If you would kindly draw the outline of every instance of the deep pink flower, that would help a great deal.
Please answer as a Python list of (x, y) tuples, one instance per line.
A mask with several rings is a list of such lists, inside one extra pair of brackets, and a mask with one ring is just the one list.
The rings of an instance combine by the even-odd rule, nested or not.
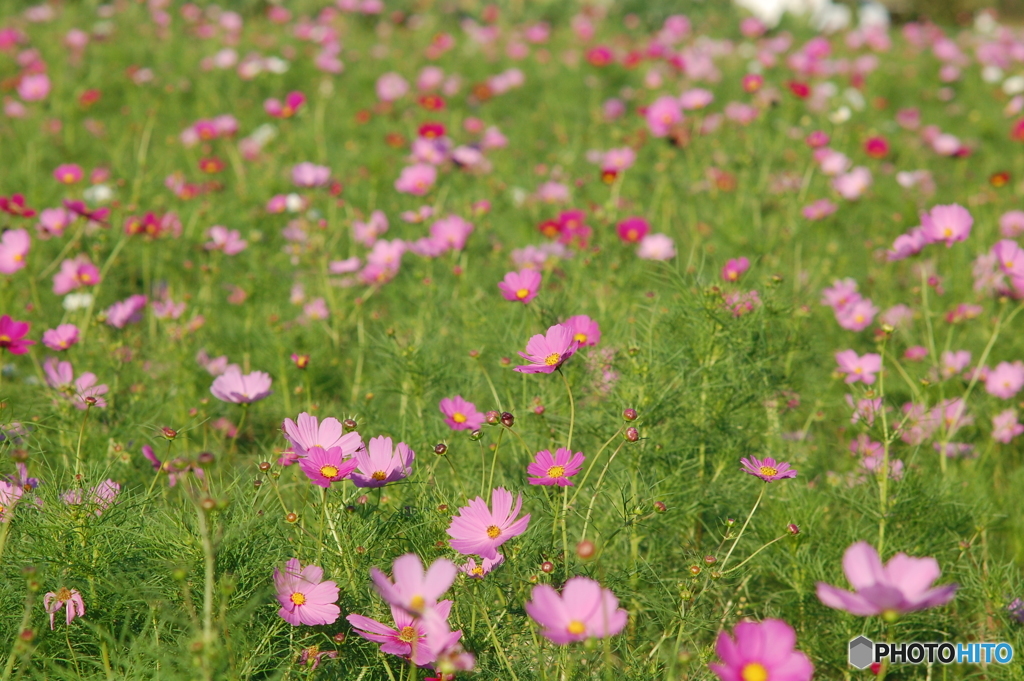
[(299, 463), (302, 470), (313, 483), (326, 489), (334, 482), (338, 482), (349, 476), (357, 466), (357, 461), (353, 458), (345, 460), (342, 447), (336, 446), (325, 450), (319, 447), (314, 447), (310, 449), (305, 457), (299, 459)]
[(26, 229), (9, 229), (0, 236), (0, 274), (10, 275), (26, 267), (26, 258), (31, 246), (31, 237)]
[(617, 224), (617, 233), (621, 241), (625, 243), (638, 243), (650, 232), (650, 226), (648, 222), (640, 217), (630, 217)]
[(3, 315), (0, 319), (0, 349), (4, 349), (13, 354), (20, 355), (28, 352), (28, 347), (36, 342), (24, 338), (30, 330), (30, 324), (27, 322), (15, 321), (8, 315)]
[(84, 177), (84, 172), (80, 166), (76, 164), (62, 164), (55, 169), (53, 174), (55, 179), (64, 184), (73, 184), (81, 181)]
[(272, 379), (266, 372), (257, 371), (243, 375), (237, 366), (232, 365), (222, 374), (215, 379), (210, 390), (216, 398), (225, 402), (240, 404), (246, 404), (258, 401), (263, 399), (271, 394)]
[(269, 115), (279, 118), (290, 118), (298, 112), (306, 101), (305, 95), (301, 92), (295, 91), (287, 95), (283, 103), (275, 98), (271, 98), (264, 101), (264, 109)]
[(70, 625), (76, 617), (84, 616), (85, 610), (83, 598), (77, 589), (69, 589), (62, 587), (56, 592), (49, 592), (45, 594), (43, 603), (45, 611), (49, 614), (51, 629), (54, 630), (54, 615), (62, 608), (66, 608), (66, 624)]
[(670, 96), (662, 96), (657, 99), (647, 108), (646, 115), (647, 124), (652, 135), (656, 137), (666, 137), (674, 125), (682, 121), (683, 116), (678, 99)]
[(817, 595), (824, 605), (856, 615), (863, 616), (885, 615), (890, 617), (906, 613), (944, 605), (953, 599), (959, 585), (951, 584), (932, 588), (932, 584), (942, 573), (935, 558), (914, 558), (898, 552), (884, 567), (876, 550), (866, 542), (860, 541), (849, 547), (843, 556), (843, 567), (845, 575), (856, 591), (852, 593), (821, 582), (817, 583)]
[(467, 577), (475, 579), (481, 579), (504, 562), (504, 557), (499, 553), (495, 559), (482, 559), (479, 565), (474, 558), (470, 557), (465, 564), (458, 566), (459, 571), (466, 575)]
[(512, 494), (503, 488), (492, 489), (491, 509), (481, 496), (469, 501), (467, 506), (460, 507), (458, 515), (454, 516), (446, 533), (451, 537), (450, 544), (453, 549), (464, 555), (476, 554), (484, 558), (494, 559), (498, 555), (496, 549), (510, 539), (525, 533), (530, 519), (530, 513), (516, 520), (522, 505), (522, 494), (518, 495), (513, 506)]
[(993, 369), (989, 371), (985, 381), (985, 388), (988, 393), (1002, 399), (1012, 399), (1024, 386), (1024, 363), (1018, 361), (1013, 363), (1007, 362), (1001, 362)]
[(810, 681), (814, 671), (813, 665), (804, 653), (795, 649), (796, 637), (793, 629), (781, 619), (767, 619), (760, 623), (746, 621), (738, 623), (733, 630), (734, 638), (724, 631), (720, 633), (716, 642), (715, 652), (723, 663), (709, 663), (709, 668), (723, 681)]
[(527, 614), (542, 627), (542, 635), (557, 645), (565, 645), (590, 638), (604, 638), (616, 635), (624, 629), (628, 620), (628, 612), (620, 607), (618, 600), (611, 590), (601, 587), (600, 583), (587, 577), (579, 576), (570, 579), (565, 583), (561, 595), (551, 586), (544, 584), (536, 585), (531, 592), (531, 600), (524, 605)]
[(750, 265), (749, 259), (745, 257), (737, 259), (730, 259), (722, 269), (721, 274), (722, 279), (728, 282), (736, 282), (749, 269)]
[(839, 371), (846, 374), (845, 383), (851, 384), (859, 381), (871, 386), (875, 381), (877, 373), (882, 369), (882, 357), (875, 353), (868, 353), (859, 357), (854, 350), (850, 349), (835, 354), (835, 358), (839, 367)]
[(79, 330), (77, 326), (73, 324), (62, 324), (55, 328), (44, 331), (42, 338), (43, 343), (52, 350), (59, 352), (68, 349), (78, 343), (79, 337)]
[(574, 454), (569, 450), (559, 447), (554, 455), (548, 450), (542, 450), (536, 453), (534, 459), (527, 467), (527, 474), (531, 476), (528, 480), (529, 484), (538, 485), (566, 487), (574, 484), (569, 478), (579, 473), (585, 458), (581, 451)]
[(930, 243), (944, 242), (948, 248), (956, 242), (966, 240), (970, 234), (973, 223), (973, 219), (968, 210), (957, 204), (935, 206), (928, 212), (921, 216), (923, 233)]
[(521, 302), (526, 304), (533, 300), (539, 292), (542, 280), (541, 274), (534, 269), (525, 269), (518, 272), (508, 272), (498, 286), (505, 300)]
[(366, 488), (376, 488), (404, 478), (411, 474), (415, 453), (406, 443), (400, 442), (394, 445), (391, 437), (380, 436), (371, 438), (367, 447), (356, 451), (354, 457), (357, 462), (356, 469), (350, 474), (350, 478), (357, 487)]
[(586, 315), (576, 315), (565, 320), (562, 324), (569, 327), (573, 332), (573, 339), (578, 342), (580, 347), (595, 346), (599, 344), (601, 337), (601, 332), (598, 323)]
[(375, 567), (370, 570), (371, 577), (378, 592), (389, 605), (395, 606), (413, 615), (420, 616), (438, 604), (438, 600), (451, 586), (457, 573), (457, 567), (450, 561), (443, 558), (436, 559), (426, 571), (418, 555), (414, 553), (407, 553), (395, 559), (392, 572), (394, 582), (380, 570)]
[(557, 324), (549, 328), (545, 335), (537, 334), (531, 337), (526, 346), (526, 352), (518, 352), (520, 356), (527, 360), (531, 364), (514, 367), (514, 371), (525, 373), (551, 373), (556, 370), (578, 350), (579, 342), (575, 340), (573, 330), (568, 326)]
[(298, 559), (293, 558), (287, 561), (284, 572), (274, 568), (274, 578), (278, 601), (281, 607), (277, 613), (292, 626), (306, 625), (310, 626), (332, 624), (340, 617), (340, 609), (336, 604), (340, 592), (334, 581), (322, 581), (323, 571), (320, 567), (312, 565), (302, 568)]
[(460, 394), (452, 398), (443, 398), (439, 404), (440, 411), (446, 416), (445, 423), (454, 430), (474, 430), (480, 427), (485, 419), (484, 414), (478, 411), (473, 403), (466, 401)]
[(53, 293), (57, 295), (63, 295), (84, 286), (96, 286), (100, 281), (100, 273), (98, 268), (90, 262), (88, 256), (81, 254), (73, 259), (65, 259), (61, 264), (59, 272), (53, 278)]
[(791, 468), (787, 462), (776, 462), (775, 458), (769, 457), (761, 460), (756, 457), (753, 456), (741, 459), (742, 471), (755, 476), (767, 482), (796, 477), (797, 471)]
[(117, 302), (105, 311), (106, 319), (107, 324), (116, 328), (122, 328), (130, 323), (136, 323), (142, 320), (142, 313), (148, 303), (148, 299), (145, 295), (137, 294), (131, 296), (123, 301)]
[(391, 627), (371, 618), (356, 614), (351, 614), (345, 618), (354, 629), (356, 634), (367, 640), (381, 644), (379, 651), (406, 659), (418, 666), (430, 665), (436, 661), (441, 650), (452, 647), (457, 644), (462, 634), (461, 630), (442, 635), (443, 640), (431, 640), (430, 632), (426, 620), (445, 621), (449, 615), (452, 604), (452, 600), (444, 600), (433, 606), (426, 618), (416, 618), (398, 606), (391, 605), (391, 612), (396, 626)]

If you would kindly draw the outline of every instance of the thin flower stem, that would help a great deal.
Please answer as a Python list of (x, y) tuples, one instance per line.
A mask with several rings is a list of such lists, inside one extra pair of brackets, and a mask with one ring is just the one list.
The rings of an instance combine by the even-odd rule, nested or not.
[(484, 606), (479, 606), (478, 608), (489, 631), (489, 635), (499, 657), (506, 668), (510, 676), (513, 681), (518, 681), (518, 678), (498, 639), (493, 625)]
[(499, 395), (488, 373), (481, 363), (477, 363), (490, 389), (496, 405), (499, 411), (504, 411)]
[(493, 454), (488, 486), (481, 491), (481, 496), (483, 496), (487, 489), (493, 489), (493, 480), (500, 446), (505, 428), (503, 427), (496, 440), (495, 447)]
[(0, 523), (0, 558), (2, 558), (3, 552), (8, 538), (9, 530), (11, 524), (10, 519), (6, 519), (8, 521)]
[(584, 524), (583, 530), (581, 536), (581, 542), (586, 539), (586, 534), (594, 505), (603, 481), (605, 474), (624, 444), (624, 440), (616, 449), (605, 465), (595, 485), (594, 492), (590, 502)]
[(206, 518), (206, 512), (200, 505), (196, 503), (198, 529), (201, 537), (204, 559), (204, 590), (203, 613), (203, 652), (205, 672), (208, 678), (212, 678), (212, 671), (209, 664), (214, 641), (213, 622), (215, 563), (214, 550)]
[(75, 472), (76, 478), (81, 472), (81, 467), (83, 463), (82, 450), (82, 446), (86, 425), (92, 404), (86, 403), (86, 408), (81, 425), (76, 448), (75, 467)]
[(242, 412), (239, 423), (237, 427), (234, 435), (232, 439), (228, 454), (233, 454), (236, 449), (237, 440), (241, 433), (244, 426), (248, 409), (248, 403), (242, 403)]
[(566, 376), (559, 368), (559, 373), (562, 378), (566, 388), (570, 405), (570, 418), (566, 449), (572, 454), (572, 439), (575, 417), (575, 409), (573, 395)]
[(568, 504), (570, 506), (574, 503), (583, 486), (600, 456), (607, 447), (622, 431), (622, 425), (606, 442), (605, 442), (592, 459), (590, 464), (585, 472), (583, 477), (581, 480)]
[[(888, 509), (888, 490), (889, 468), (890, 444), (891, 440), (884, 400), (885, 396), (884, 384), (885, 374), (884, 370), (879, 372), (879, 396), (881, 403), (879, 408), (883, 430), (883, 459), (880, 472), (879, 485), (879, 508), (880, 512), (879, 523), (878, 550), (881, 554), (883, 550)], [(885, 356), (886, 342), (882, 342), (882, 356)]]
[(780, 536), (772, 540), (765, 544), (741, 562), (741, 563), (730, 569), (722, 572), (720, 574), (724, 575), (739, 569), (762, 551), (769, 546), (788, 536), (788, 533)]
[(745, 522), (722, 563), (720, 570), (724, 572), (724, 568), (732, 554), (760, 503), (767, 488), (768, 483), (764, 482), (758, 497)]

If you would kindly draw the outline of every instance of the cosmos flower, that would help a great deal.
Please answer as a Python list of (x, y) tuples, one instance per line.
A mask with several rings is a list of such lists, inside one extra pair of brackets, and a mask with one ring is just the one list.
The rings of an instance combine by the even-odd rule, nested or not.
[(596, 581), (586, 577), (578, 576), (567, 580), (560, 595), (552, 586), (544, 584), (535, 585), (531, 593), (531, 600), (524, 605), (527, 614), (542, 627), (541, 634), (557, 645), (565, 645), (590, 638), (604, 638), (616, 635), (624, 629), (628, 620), (628, 611), (618, 607), (618, 600), (611, 590), (604, 588)]
[(506, 300), (527, 304), (537, 296), (541, 285), (542, 277), (540, 273), (532, 269), (525, 269), (518, 272), (508, 272), (498, 286)]
[(227, 227), (219, 226), (212, 226), (206, 233), (211, 240), (204, 245), (205, 250), (221, 250), (227, 255), (231, 256), (241, 252), (247, 247), (247, 242), (241, 238), (239, 230), (229, 230)]
[(237, 366), (231, 364), (226, 371), (215, 379), (209, 391), (219, 400), (237, 404), (247, 404), (264, 399), (271, 394), (272, 379), (266, 372), (257, 371), (243, 375)]
[(492, 489), (491, 507), (479, 496), (468, 502), (468, 506), (460, 507), (458, 515), (454, 516), (446, 533), (451, 537), (450, 544), (453, 549), (464, 555), (476, 554), (484, 558), (495, 559), (498, 554), (496, 549), (510, 539), (525, 533), (530, 519), (529, 514), (517, 519), (522, 503), (522, 495), (518, 495), (513, 506), (512, 494), (503, 488)]
[(79, 330), (77, 326), (73, 324), (62, 324), (53, 329), (49, 329), (44, 332), (42, 338), (43, 343), (50, 349), (58, 352), (66, 350), (78, 343), (79, 337)]
[(673, 239), (663, 234), (650, 234), (641, 238), (637, 252), (637, 256), (642, 259), (653, 260), (668, 260), (676, 256), (676, 252)]
[(411, 474), (415, 453), (406, 443), (400, 442), (394, 445), (390, 437), (379, 436), (371, 439), (368, 446), (355, 452), (354, 457), (357, 463), (355, 470), (350, 474), (350, 478), (357, 487), (366, 488), (376, 488), (404, 478)]
[(867, 353), (861, 357), (853, 350), (846, 350), (835, 354), (835, 358), (839, 367), (839, 371), (846, 374), (845, 383), (851, 384), (859, 381), (871, 386), (875, 381), (877, 373), (882, 369), (882, 357), (875, 353)]
[(8, 315), (3, 315), (0, 319), (0, 349), (6, 350), (12, 354), (19, 355), (24, 354), (28, 352), (28, 346), (35, 344), (34, 340), (24, 339), (30, 329), (30, 324), (27, 322), (15, 321)]
[(324, 450), (339, 447), (343, 450), (343, 457), (349, 457), (363, 446), (359, 432), (353, 432), (343, 435), (343, 426), (336, 418), (328, 417), (321, 421), (305, 412), (301, 412), (295, 421), (285, 418), (282, 428), (294, 451), (300, 456), (305, 456), (315, 449)]
[(760, 623), (742, 621), (736, 625), (731, 636), (723, 630), (719, 635), (714, 650), (722, 662), (708, 664), (709, 668), (723, 681), (810, 681), (814, 668), (807, 655), (795, 649), (796, 636), (793, 629), (783, 621), (776, 619), (767, 619)]
[(591, 347), (599, 344), (601, 337), (601, 332), (598, 323), (586, 315), (576, 315), (565, 320), (562, 324), (569, 327), (573, 332), (573, 339), (578, 342), (580, 347)]
[(564, 448), (558, 448), (554, 455), (548, 450), (542, 450), (536, 453), (534, 459), (527, 467), (527, 474), (531, 476), (528, 480), (529, 484), (561, 487), (573, 486), (573, 482), (568, 479), (579, 473), (585, 458), (581, 451), (574, 454), (569, 450)]
[(921, 216), (923, 234), (929, 243), (944, 242), (948, 248), (954, 243), (966, 240), (970, 234), (973, 223), (973, 218), (967, 210), (958, 204), (934, 206), (930, 211)]
[(68, 589), (63, 587), (54, 592), (45, 593), (43, 602), (45, 611), (49, 614), (51, 629), (54, 630), (54, 616), (62, 608), (66, 608), (66, 624), (70, 625), (76, 617), (84, 616), (85, 612), (84, 600), (77, 589)]
[(31, 237), (26, 229), (9, 229), (0, 236), (0, 274), (10, 275), (26, 267), (26, 258), (29, 252), (31, 244)]
[(514, 367), (514, 371), (525, 373), (551, 373), (556, 370), (579, 349), (579, 341), (575, 340), (573, 330), (568, 325), (556, 324), (549, 328), (545, 335), (537, 334), (531, 337), (526, 346), (526, 352), (519, 352), (520, 356), (527, 360), (531, 364)]
[(483, 424), (485, 415), (478, 411), (473, 403), (466, 401), (460, 394), (452, 398), (443, 398), (439, 404), (440, 411), (446, 416), (445, 423), (454, 430), (475, 430)]
[(883, 615), (890, 618), (906, 613), (944, 605), (953, 599), (959, 585), (949, 584), (937, 587), (930, 586), (942, 573), (935, 558), (914, 558), (898, 552), (884, 567), (877, 551), (868, 542), (860, 541), (850, 546), (843, 555), (843, 567), (845, 575), (856, 591), (852, 593), (821, 582), (817, 583), (817, 594), (823, 605), (859, 616)]
[(344, 459), (342, 447), (337, 446), (326, 449), (315, 447), (309, 450), (306, 456), (299, 459), (299, 463), (302, 470), (313, 483), (326, 489), (334, 482), (341, 481), (351, 474), (358, 462), (353, 458)]
[(767, 482), (796, 477), (797, 471), (791, 468), (787, 462), (777, 462), (774, 458), (770, 457), (760, 460), (756, 457), (752, 456), (750, 457), (741, 459), (742, 470)]
[(305, 625), (309, 626), (331, 624), (335, 622), (340, 615), (340, 609), (336, 604), (340, 592), (334, 581), (323, 581), (323, 571), (319, 566), (309, 565), (303, 568), (297, 558), (287, 560), (284, 572), (278, 569), (274, 569), (274, 579), (278, 601), (281, 606), (277, 614), (293, 626)]
[(377, 591), (386, 602), (416, 616), (422, 615), (429, 609), (438, 605), (438, 599), (450, 588), (457, 574), (456, 566), (449, 560), (442, 558), (436, 559), (426, 571), (417, 553), (407, 553), (395, 559), (392, 569), (393, 581), (380, 570), (374, 567), (370, 569), (371, 578)]
[[(430, 632), (424, 619), (415, 617), (400, 607), (392, 605), (391, 612), (395, 625), (391, 627), (371, 618), (356, 614), (350, 614), (346, 619), (358, 635), (367, 640), (380, 644), (380, 651), (406, 659), (418, 666), (426, 666), (436, 661), (440, 650), (455, 645), (461, 637), (461, 630), (447, 633), (441, 641), (431, 640)], [(432, 607), (430, 619), (440, 621), (448, 619), (452, 604), (452, 600), (444, 600)]]
[(504, 562), (504, 557), (499, 553), (495, 559), (483, 559), (479, 565), (474, 558), (470, 557), (465, 564), (458, 566), (458, 570), (470, 578), (477, 579), (481, 579)]

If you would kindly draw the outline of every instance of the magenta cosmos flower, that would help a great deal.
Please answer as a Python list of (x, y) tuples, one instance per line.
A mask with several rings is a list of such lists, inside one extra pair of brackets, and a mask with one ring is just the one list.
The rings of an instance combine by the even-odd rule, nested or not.
[(785, 462), (777, 462), (774, 458), (768, 457), (760, 461), (757, 457), (752, 456), (750, 457), (741, 459), (742, 471), (760, 478), (766, 482), (776, 481), (776, 480), (796, 477), (797, 471), (790, 468), (789, 464)]
[(215, 379), (210, 390), (215, 397), (225, 402), (240, 404), (247, 404), (261, 400), (270, 395), (272, 379), (266, 372), (257, 371), (242, 375), (240, 368), (230, 366), (226, 371)]
[(538, 334), (531, 337), (526, 346), (526, 352), (517, 353), (531, 364), (514, 367), (514, 371), (525, 373), (551, 373), (556, 370), (578, 350), (580, 343), (575, 339), (573, 330), (567, 325), (557, 324), (549, 328), (545, 335)]
[[(379, 643), (381, 652), (398, 656), (411, 661), (418, 666), (428, 665), (436, 661), (439, 651), (453, 647), (461, 637), (461, 630), (447, 633), (441, 641), (431, 640), (425, 621), (414, 617), (403, 609), (392, 605), (391, 611), (395, 624), (393, 628), (371, 618), (356, 614), (352, 614), (346, 617), (356, 634), (367, 640)], [(437, 621), (447, 620), (452, 604), (452, 600), (446, 600), (437, 604), (432, 610), (432, 614)]]
[(298, 414), (296, 421), (286, 418), (283, 424), (284, 433), (296, 454), (300, 456), (306, 456), (315, 449), (323, 451), (340, 446), (343, 457), (349, 457), (364, 445), (358, 432), (343, 434), (343, 426), (336, 418), (328, 417), (321, 421), (305, 412)]
[(730, 259), (722, 269), (721, 276), (724, 281), (731, 282), (736, 282), (749, 269), (750, 265), (749, 259), (745, 257), (737, 259)]
[(490, 509), (482, 497), (478, 497), (468, 502), (468, 506), (459, 508), (459, 514), (454, 517), (446, 533), (451, 537), (450, 544), (453, 549), (464, 555), (476, 554), (484, 558), (495, 559), (498, 554), (496, 549), (510, 539), (525, 533), (530, 519), (530, 513), (516, 520), (522, 505), (522, 496), (518, 495), (513, 506), (512, 494), (503, 488), (497, 488), (492, 491)]
[(31, 246), (31, 237), (26, 229), (11, 229), (4, 232), (0, 238), (0, 274), (10, 275), (26, 267), (26, 258)]
[(617, 234), (621, 241), (625, 243), (638, 243), (650, 232), (650, 225), (646, 220), (640, 217), (630, 217), (617, 224)]
[(24, 338), (27, 334), (30, 328), (30, 324), (26, 322), (16, 321), (7, 315), (3, 315), (0, 319), (0, 349), (5, 349), (13, 354), (19, 355), (24, 354), (28, 351), (28, 346), (36, 343), (32, 340), (28, 340)]
[(43, 343), (50, 349), (59, 352), (68, 349), (78, 343), (79, 337), (79, 330), (77, 326), (73, 324), (62, 324), (54, 329), (50, 329), (44, 332), (42, 338)]
[(124, 300), (115, 303), (105, 311), (106, 319), (106, 323), (112, 327), (120, 329), (131, 323), (136, 323), (142, 320), (142, 314), (148, 302), (147, 296), (139, 294), (131, 296)]
[(850, 349), (834, 354), (840, 372), (846, 374), (845, 383), (850, 384), (860, 381), (868, 385), (874, 384), (876, 378), (876, 374), (882, 370), (882, 357), (875, 353), (868, 353), (859, 357), (854, 350)]
[(794, 648), (796, 641), (795, 633), (789, 625), (779, 619), (767, 619), (760, 623), (744, 622), (737, 624), (733, 631), (735, 638), (724, 631), (719, 634), (715, 650), (722, 664), (709, 664), (709, 668), (723, 681), (808, 681), (812, 678), (814, 667), (806, 655)]
[(399, 442), (396, 446), (390, 437), (379, 436), (371, 439), (368, 446), (355, 452), (356, 468), (350, 475), (350, 479), (358, 488), (376, 488), (404, 478), (411, 474), (415, 453), (405, 442)]
[(59, 272), (53, 277), (53, 293), (57, 295), (63, 295), (84, 286), (96, 286), (100, 281), (100, 273), (98, 268), (90, 262), (86, 255), (82, 254), (73, 259), (65, 259), (61, 264)]
[(565, 320), (563, 324), (571, 329), (573, 333), (573, 339), (578, 342), (580, 347), (595, 346), (600, 342), (601, 336), (600, 328), (597, 322), (585, 315), (576, 315)]
[(378, 568), (371, 568), (370, 573), (376, 589), (383, 599), (391, 605), (402, 609), (414, 615), (422, 615), (426, 610), (438, 605), (438, 600), (451, 586), (457, 573), (457, 568), (451, 561), (441, 558), (434, 561), (425, 572), (418, 554), (408, 553), (395, 559), (392, 571), (394, 582)]
[(566, 487), (574, 484), (568, 479), (579, 473), (585, 458), (581, 451), (574, 454), (569, 450), (564, 448), (558, 448), (554, 456), (548, 449), (537, 452), (533, 461), (527, 467), (527, 473), (531, 476), (528, 480), (529, 484), (537, 485)]
[(533, 300), (538, 294), (542, 279), (541, 274), (534, 269), (524, 269), (518, 272), (508, 272), (498, 286), (506, 300), (521, 302), (525, 304)]
[(66, 608), (66, 624), (70, 625), (76, 617), (84, 616), (85, 612), (84, 600), (78, 590), (63, 587), (54, 592), (49, 592), (45, 594), (43, 603), (45, 611), (49, 614), (51, 629), (54, 630), (54, 616), (62, 608)]
[(829, 607), (861, 616), (883, 615), (889, 618), (906, 613), (944, 605), (952, 600), (958, 587), (955, 583), (932, 588), (932, 584), (942, 573), (935, 558), (912, 558), (901, 552), (896, 554), (884, 567), (875, 548), (862, 540), (849, 547), (844, 554), (843, 567), (845, 575), (856, 591), (852, 593), (821, 582), (817, 583), (817, 594), (821, 602)]
[(953, 243), (966, 240), (970, 234), (973, 223), (973, 218), (967, 210), (961, 206), (956, 204), (934, 206), (929, 213), (921, 215), (923, 234), (930, 243), (944, 242), (947, 247), (951, 247)]
[(282, 606), (277, 613), (286, 621), (294, 626), (305, 625), (321, 625), (334, 623), (340, 615), (340, 608), (335, 604), (339, 595), (339, 589), (334, 581), (322, 581), (323, 571), (320, 567), (312, 565), (302, 568), (298, 559), (293, 558), (287, 561), (284, 572), (275, 568), (274, 577), (278, 601)]
[(504, 558), (500, 553), (493, 559), (483, 559), (479, 565), (473, 557), (469, 558), (465, 564), (458, 566), (458, 570), (469, 578), (480, 579), (484, 577), (504, 562)]
[(565, 645), (590, 638), (603, 638), (616, 635), (625, 627), (628, 619), (627, 611), (618, 607), (618, 600), (611, 590), (602, 587), (598, 582), (586, 577), (576, 576), (566, 582), (561, 595), (551, 586), (542, 584), (534, 587), (531, 594), (531, 599), (524, 607), (528, 615), (542, 627), (541, 634), (557, 645)]
[(446, 416), (445, 423), (454, 430), (474, 430), (480, 427), (484, 421), (484, 415), (477, 410), (474, 404), (458, 395), (452, 398), (445, 398), (440, 401), (439, 406), (440, 411)]
[(353, 458), (345, 460), (342, 447), (335, 446), (325, 450), (319, 447), (312, 448), (307, 455), (299, 460), (300, 467), (307, 476), (313, 483), (326, 489), (334, 482), (341, 481), (350, 475), (356, 467), (357, 461)]

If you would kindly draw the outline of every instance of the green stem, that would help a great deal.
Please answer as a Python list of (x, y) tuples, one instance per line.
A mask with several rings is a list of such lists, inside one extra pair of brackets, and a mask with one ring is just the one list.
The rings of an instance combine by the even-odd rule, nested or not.
[(76, 450), (75, 465), (75, 472), (76, 478), (81, 472), (81, 467), (83, 463), (82, 450), (82, 446), (86, 425), (90, 411), (92, 405), (87, 402), (85, 411), (79, 433)]
[(205, 570), (204, 581), (203, 626), (203, 655), (206, 678), (212, 678), (212, 671), (210, 667), (211, 648), (214, 642), (213, 623), (215, 564), (214, 550), (207, 522), (205, 510), (197, 503), (197, 523), (201, 538), (204, 557), (204, 566)]
[(567, 378), (560, 368), (559, 373), (562, 378), (566, 388), (570, 406), (570, 420), (566, 448), (572, 454), (572, 439), (575, 417), (575, 409), (573, 396)]
[(481, 491), (481, 496), (483, 496), (487, 489), (493, 489), (493, 480), (498, 456), (498, 452), (505, 428), (503, 427), (496, 440), (495, 447), (493, 454), (488, 486)]
[(518, 681), (518, 678), (497, 637), (493, 624), (492, 624), (485, 607), (481, 606), (479, 609), (489, 630), (489, 635), (497, 653), (500, 659), (506, 668), (512, 681)]
[(725, 566), (727, 563), (743, 534), (760, 503), (767, 488), (768, 483), (764, 482), (758, 497), (745, 522), (722, 563), (720, 570), (724, 571)]
[(229, 454), (235, 453), (237, 441), (241, 433), (244, 426), (249, 405), (246, 403), (242, 403), (242, 412), (238, 426), (234, 435), (232, 438), (231, 445), (229, 449)]
[(623, 441), (616, 449), (605, 465), (601, 473), (595, 486), (594, 492), (590, 502), (584, 524), (583, 530), (581, 536), (581, 542), (586, 539), (586, 534), (594, 505), (603, 481), (605, 474), (621, 449), (625, 441)]
[(735, 567), (720, 573), (720, 574), (724, 575), (739, 569), (762, 551), (769, 546), (788, 536), (788, 533), (780, 536), (772, 540), (765, 544)]

